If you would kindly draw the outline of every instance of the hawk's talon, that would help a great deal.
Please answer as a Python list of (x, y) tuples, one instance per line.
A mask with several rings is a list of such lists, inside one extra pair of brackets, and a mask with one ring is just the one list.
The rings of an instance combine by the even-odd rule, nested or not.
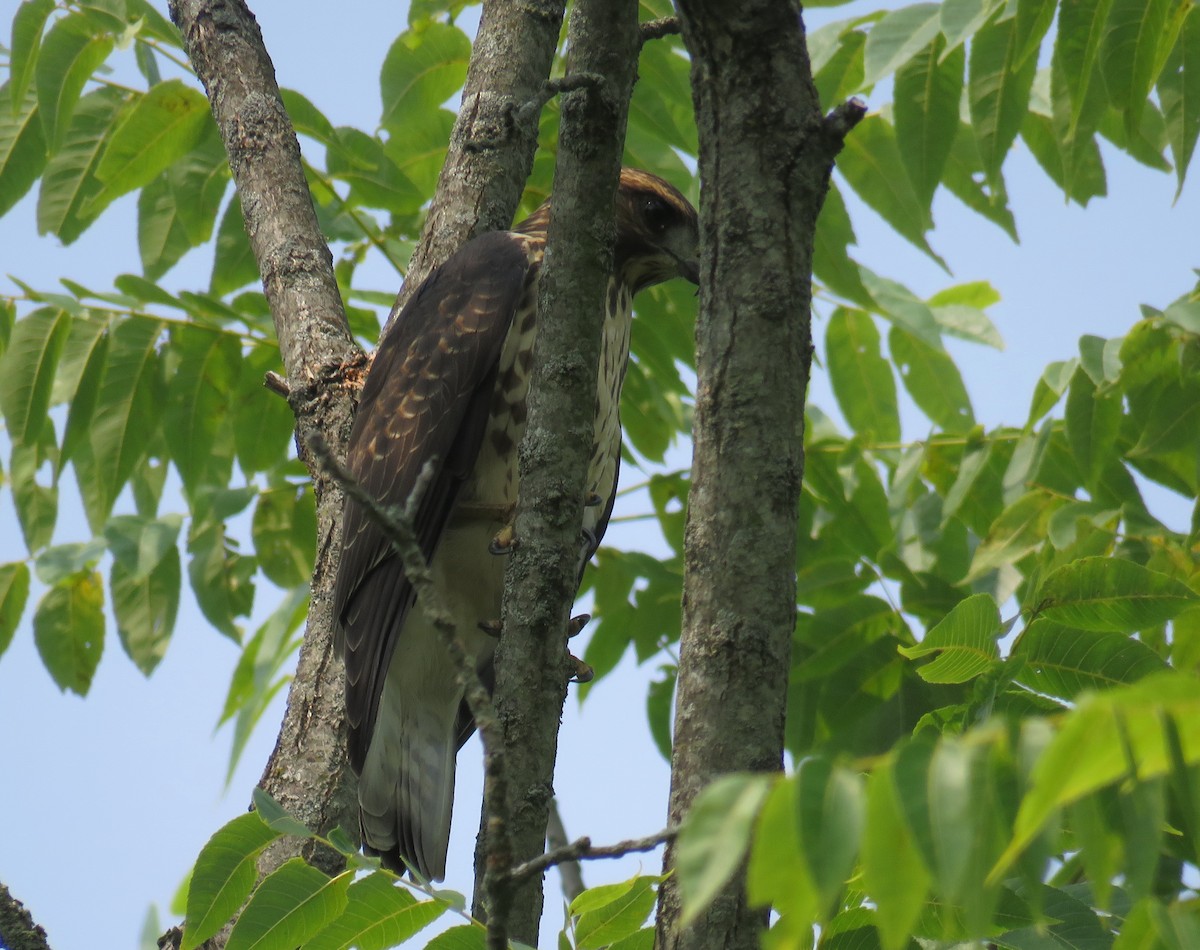
[(584, 613), (571, 618), (568, 624), (567, 633), (568, 640), (578, 635), (591, 620), (591, 615)]
[(603, 500), (602, 496), (598, 493), (593, 491), (588, 493), (585, 497), (584, 503), (585, 507), (596, 507), (602, 504)]
[(515, 534), (513, 525), (507, 523), (494, 537), (489, 544), (489, 552), (494, 555), (505, 555), (510, 554), (515, 543)]
[(502, 632), (502, 622), (498, 620), (492, 620), (490, 621), (480, 621), (477, 625), (481, 631), (490, 637), (499, 638)]
[(570, 660), (574, 666), (575, 671), (569, 679), (569, 681), (581, 685), (589, 682), (595, 677), (594, 669), (588, 664), (582, 660), (572, 655), (568, 654)]

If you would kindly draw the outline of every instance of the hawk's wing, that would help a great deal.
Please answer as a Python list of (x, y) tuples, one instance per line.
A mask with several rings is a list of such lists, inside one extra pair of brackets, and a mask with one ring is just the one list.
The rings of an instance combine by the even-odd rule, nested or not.
[[(495, 231), (470, 241), (431, 275), (409, 301), (382, 342), (364, 387), (349, 443), (347, 465), (362, 486), (384, 505), (405, 505), (427, 460), (435, 459), (435, 471), (416, 512), (414, 526), (427, 561), (433, 556), (462, 484), (472, 470), (485, 432), (501, 349), (531, 272), (525, 237)], [(343, 522), (343, 549), (335, 590), (335, 615), (342, 627), (346, 673), (346, 702), (351, 762), (356, 771), (361, 771), (374, 727), (380, 696), (397, 638), (415, 598), (400, 563), (383, 533), (356, 504), (347, 500)]]

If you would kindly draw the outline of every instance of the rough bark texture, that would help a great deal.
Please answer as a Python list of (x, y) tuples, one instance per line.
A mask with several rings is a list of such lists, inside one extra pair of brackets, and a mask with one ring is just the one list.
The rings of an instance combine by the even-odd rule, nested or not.
[[(560, 719), (567, 686), (566, 633), (576, 589), (586, 473), (592, 442), (601, 330), (615, 238), (614, 203), (639, 40), (636, 0), (576, 0), (569, 28), (572, 73), (603, 76), (601, 86), (581, 89), (563, 95), (562, 118), (547, 247), (540, 283), (538, 325), (527, 429), (520, 448), (520, 501), (515, 524), (517, 543), (506, 577), (504, 631), (497, 654), (496, 704), (505, 732), (504, 753), (509, 785), (509, 821), (514, 863), (526, 862), (544, 850)], [(511, 938), (536, 945), (541, 912), (543, 876), (539, 874), (513, 891), (509, 920)]]
[(49, 950), (46, 934), (43, 928), (35, 923), (29, 912), (21, 902), (14, 898), (4, 884), (0, 882), (0, 946), (9, 950)]
[[(227, 149), (249, 235), (272, 309), (300, 434), (315, 428), (338, 457), (343, 455), (355, 407), (363, 355), (349, 334), (331, 265), (331, 257), (319, 229), (300, 162), (299, 147), (280, 98), (273, 69), (254, 18), (242, 0), (171, 0), (170, 10), (199, 78), (204, 84)], [(463, 104), (422, 240), (414, 255), (406, 288), (415, 288), (427, 273), (474, 233), (509, 226), (533, 162), (538, 122), (516, 120), (523, 105), (539, 96), (549, 71), (562, 22), (562, 0), (489, 0), (472, 54)], [(340, 541), (341, 492), (314, 473), (318, 510), (317, 554), (308, 624), (279, 739), (259, 784), (314, 830), (340, 825), (357, 836), (357, 804), (346, 752), (341, 659), (335, 651), (331, 593)], [(269, 850), (259, 868), (265, 874), (296, 853), (283, 845)], [(305, 854), (316, 865), (332, 872), (341, 861), (333, 854)], [(204, 946), (223, 947), (227, 934), (221, 934)], [(177, 929), (166, 939), (178, 946)]]
[(430, 272), (475, 234), (509, 228), (532, 167), (537, 141), (539, 109), (521, 109), (527, 103), (536, 102), (549, 75), (562, 24), (565, 0), (490, 0), (485, 3), (467, 74), (460, 108), (451, 136), (449, 151), (419, 243), (411, 259), (406, 279), (390, 314), (385, 333), (408, 298)]
[[(781, 769), (791, 637), (795, 618), (796, 515), (803, 465), (803, 411), (812, 350), (810, 331), (811, 263), (815, 226), (844, 123), (823, 120), (811, 76), (801, 17), (790, 0), (678, 0), (684, 39), (692, 58), (692, 84), (700, 144), (701, 303), (697, 329), (697, 387), (692, 478), (686, 534), (684, 597), (669, 822), (680, 823), (697, 793), (719, 774), (738, 770), (765, 771)], [(756, 947), (767, 914), (747, 907), (740, 875), (697, 922), (681, 932), (676, 925), (680, 907), (675, 879), (663, 882), (657, 933), (659, 948)], [(674, 850), (668, 846), (664, 868), (673, 868)]]
[[(253, 16), (241, 0), (172, 0), (170, 10), (197, 74), (204, 85), (229, 158), (249, 236), (271, 306), (299, 433), (317, 429), (341, 454), (352, 422), (355, 387), (345, 385), (346, 369), (362, 362), (363, 355), (349, 333), (332, 267), (332, 257), (320, 231), (301, 165), (298, 142), (281, 100), (272, 65)], [(281, 731), (260, 785), (306, 825), (323, 832), (338, 824), (356, 835), (357, 815), (352, 776), (347, 766), (341, 663), (334, 646), (331, 594), (335, 566), (329, 554), (339, 547), (341, 493), (319, 477), (315, 482), (318, 517), (317, 554), (308, 624)], [(266, 874), (300, 850), (294, 838), (266, 851), (259, 869)], [(330, 872), (341, 864), (341, 858), (332, 853), (305, 856)]]

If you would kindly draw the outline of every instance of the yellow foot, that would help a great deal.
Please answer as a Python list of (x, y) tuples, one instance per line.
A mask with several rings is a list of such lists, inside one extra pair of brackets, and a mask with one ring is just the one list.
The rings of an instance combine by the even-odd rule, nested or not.
[(515, 535), (513, 526), (507, 523), (495, 536), (489, 544), (489, 551), (494, 555), (505, 555), (510, 553), (515, 542)]
[(569, 681), (580, 684), (589, 683), (594, 677), (594, 671), (592, 667), (580, 659), (574, 656), (569, 654), (569, 658), (574, 666), (574, 672)]

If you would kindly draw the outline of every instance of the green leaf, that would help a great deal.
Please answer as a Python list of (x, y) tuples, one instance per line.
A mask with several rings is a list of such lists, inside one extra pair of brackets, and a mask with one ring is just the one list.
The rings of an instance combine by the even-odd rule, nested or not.
[(929, 631), (920, 643), (910, 647), (899, 647), (899, 652), (912, 660), (934, 653), (939, 654), (936, 660), (918, 669), (919, 675), (929, 683), (962, 683), (982, 674), (995, 665), (999, 659), (997, 640), (1002, 631), (999, 611), (991, 595), (982, 592), (966, 598)]
[(890, 765), (884, 765), (873, 770), (867, 783), (866, 826), (863, 836), (862, 859), (863, 885), (877, 907), (879, 936), (885, 950), (899, 950), (908, 946), (911, 932), (920, 914), (932, 879), (916, 847), (912, 832), (900, 809)]
[(67, 129), (61, 146), (50, 159), (45, 169), (39, 194), (37, 214), (39, 234), (54, 233), (66, 244), (73, 243), (93, 222), (108, 203), (98, 204), (92, 201), (104, 188), (95, 173), (114, 126), (126, 104), (126, 97), (116, 90), (104, 86), (82, 97)]
[(864, 792), (862, 778), (849, 770), (835, 767), (826, 759), (811, 756), (798, 763), (795, 775), (786, 780), (792, 786), (797, 834), (801, 853), (807, 865), (808, 879), (812, 882), (818, 923), (825, 923), (838, 907), (837, 901), (851, 873), (858, 854), (863, 822)]
[(843, 199), (836, 183), (831, 180), (818, 220), (813, 253), (813, 271), (816, 278), (837, 294), (866, 308), (872, 308), (876, 305), (864, 285), (859, 267), (848, 254), (848, 246), (856, 243), (856, 237)]
[(1070, 385), (1066, 407), (1066, 428), (1072, 451), (1089, 490), (1094, 491), (1102, 473), (1112, 460), (1121, 424), (1123, 406), (1120, 393), (1100, 390), (1080, 367), (1075, 373)]
[(1189, 10), (1176, 43), (1157, 81), (1157, 88), (1178, 179), (1177, 196), (1181, 191), (1200, 131), (1200, 8), (1192, 6)]
[(1017, 65), (1021, 43), (1017, 30), (1017, 19), (994, 20), (979, 30), (972, 41), (969, 62), (968, 97), (971, 121), (983, 170), (993, 189), (1001, 189), (1000, 169), (1020, 129), (1028, 109), (1030, 94), (1037, 68), (1036, 59), (1031, 57), (1021, 65)]
[(172, 328), (170, 339), (170, 356), (179, 363), (170, 380), (164, 417), (164, 431), (172, 459), (182, 479), (185, 491), (190, 497), (203, 485), (223, 486), (228, 484), (232, 470), (234, 447), (232, 404), (241, 355), (240, 341), (231, 334), (188, 325), (178, 325)]
[(351, 884), (347, 893), (348, 900), (344, 913), (304, 944), (305, 950), (382, 950), (399, 945), (442, 916), (447, 908), (445, 904), (436, 900), (417, 901), (405, 888), (396, 886), (391, 876), (380, 872), (376, 872)]
[(43, 40), (36, 64), (35, 76), (40, 118), (49, 144), (54, 148), (58, 146), (74, 111), (85, 83), (106, 59), (113, 49), (113, 40), (84, 13), (73, 12), (55, 22)]
[(254, 590), (252, 578), (256, 568), (255, 559), (237, 554), (236, 543), (228, 539), (224, 525), (220, 522), (199, 524), (194, 523), (188, 542), (188, 550), (192, 557), (188, 566), (189, 580), (203, 614), (217, 629), (240, 642), (240, 632), (235, 622), (236, 617), (248, 615), (253, 606)]
[(1164, 738), (1164, 721), (1173, 720), (1180, 733), (1178, 748), (1184, 750), (1185, 764), (1193, 766), (1200, 757), (1200, 684), (1191, 676), (1170, 671), (1146, 677), (1134, 685), (1081, 696), (1077, 707), (1066, 715), (1057, 734), (1032, 768), (1029, 790), (1020, 804), (1011, 840), (991, 871), (990, 880), (1001, 878), (1024, 847), (1036, 836), (1055, 811), (1090, 793), (1130, 776), (1135, 765), (1137, 778), (1144, 781), (1165, 774), (1172, 764), (1170, 745)]
[(1066, 85), (1070, 101), (1070, 116), (1066, 131), (1073, 136), (1079, 126), (1092, 85), (1102, 81), (1096, 66), (1113, 0), (1077, 0), (1061, 5), (1053, 56), (1053, 61), (1061, 66), (1060, 74)]
[(161, 277), (190, 249), (209, 240), (229, 178), (225, 152), (215, 125), (209, 125), (207, 134), (198, 146), (144, 188), (138, 198), (138, 245), (145, 275), (151, 280)]
[(940, 22), (941, 32), (946, 41), (946, 50), (941, 54), (944, 58), (958, 48), (970, 37), (1004, 4), (1005, 0), (945, 0), (940, 11)]
[(934, 3), (917, 3), (889, 13), (872, 27), (867, 37), (864, 53), (864, 88), (869, 88), (902, 66), (932, 41), (939, 31), (939, 5)]
[(240, 908), (253, 889), (257, 874), (256, 861), (260, 852), (280, 835), (262, 821), (257, 813), (249, 812), (234, 818), (212, 836), (201, 851), (193, 870), (187, 897), (187, 913), (181, 950), (192, 950), (219, 931)]
[(1114, 557), (1089, 557), (1072, 562), (1055, 571), (1045, 579), (1038, 593), (1038, 617), (1086, 630), (1126, 633), (1149, 628), (1169, 620), (1198, 597), (1191, 589), (1174, 578), (1146, 568), (1134, 562)]
[(265, 388), (263, 383), (266, 372), (282, 370), (278, 349), (263, 343), (250, 348), (245, 354), (238, 382), (235, 402), (234, 431), (237, 455), (240, 466), (247, 475), (273, 468), (287, 455), (287, 449), (294, 432), (295, 420), (287, 402)]
[(44, 26), (55, 7), (53, 0), (27, 0), (19, 3), (13, 20), (9, 67), (10, 82), (7, 84), (13, 113), (19, 111), (32, 82)]
[[(75, 456), (77, 449), (83, 446), (86, 454), (90, 434), (89, 429), (97, 401), (107, 359), (110, 340), (111, 320), (93, 321), (85, 317), (74, 321), (60, 364), (72, 372), (60, 375), (64, 382), (62, 395), (69, 403), (62, 447), (58, 459), (57, 474), (61, 474), (66, 462)], [(84, 359), (84, 348), (98, 326), (100, 332), (94, 338), (91, 349), (73, 386), (69, 386), (69, 380), (80, 360)]]
[(1101, 71), (1109, 98), (1115, 107), (1125, 113), (1125, 125), (1128, 130), (1136, 129), (1142, 112), (1162, 65), (1161, 46), (1170, 26), (1172, 9), (1179, 7), (1178, 0), (1113, 0), (1099, 54)]
[(899, 441), (900, 427), (895, 382), (890, 365), (881, 355), (879, 334), (873, 319), (865, 312), (838, 307), (831, 315), (826, 333), (826, 362), (835, 396), (847, 421), (855, 432), (868, 438), (886, 442)]
[(294, 128), (297, 133), (306, 135), (323, 144), (329, 145), (336, 144), (336, 137), (333, 125), (307, 97), (293, 90), (280, 88), (280, 93), (286, 110)]
[(1024, 494), (1006, 508), (989, 528), (987, 535), (974, 553), (970, 568), (964, 580), (969, 583), (1000, 567), (1012, 564), (1038, 548), (1045, 542), (1048, 519), (1065, 501), (1038, 488)]
[(883, 218), (898, 233), (941, 264), (941, 260), (927, 243), (923, 233), (932, 225), (929, 215), (907, 176), (894, 174), (903, 163), (892, 126), (880, 115), (868, 115), (847, 139), (836, 168), (863, 201)]
[(170, 515), (154, 520), (132, 515), (114, 516), (104, 528), (105, 539), (116, 561), (126, 569), (130, 577), (137, 580), (145, 580), (160, 565), (170, 552), (175, 550), (182, 519), (179, 515)]
[(676, 872), (683, 902), (682, 927), (698, 917), (738, 870), (749, 846), (754, 820), (772, 785), (772, 778), (761, 774), (735, 774), (719, 777), (696, 797), (676, 842)]
[(103, 650), (104, 631), (103, 592), (99, 574), (94, 571), (83, 571), (58, 583), (45, 594), (37, 606), (33, 620), (35, 644), (46, 668), (60, 689), (86, 696)]
[(8, 346), (0, 360), (0, 407), (3, 411), (10, 437), (18, 444), (32, 443), (38, 439), (48, 421), (48, 413), (56, 369), (70, 330), (72, 318), (66, 311), (40, 307), (16, 323)]
[(385, 209), (399, 215), (415, 214), (425, 202), (425, 197), (395, 163), (380, 140), (353, 128), (343, 127), (337, 130), (339, 147), (327, 151), (327, 162), (329, 175), (351, 185), (350, 202)]
[(309, 828), (285, 810), (283, 806), (261, 787), (254, 787), (252, 794), (253, 804), (261, 819), (275, 831), (285, 834), (311, 838), (313, 834)]
[(5, 652), (12, 641), (18, 624), (22, 615), (28, 598), (30, 582), (30, 575), (28, 566), (20, 561), (0, 565), (0, 657)]
[[(23, 103), (14, 113), (0, 104), (0, 215), (7, 213), (28, 190), (41, 174), (46, 162), (46, 144), (35, 92), (28, 92)], [(0, 87), (0, 101), (4, 98), (7, 85)]]
[(654, 906), (657, 894), (653, 886), (661, 879), (656, 876), (639, 876), (632, 880), (627, 890), (614, 899), (597, 906), (588, 902), (573, 902), (572, 911), (579, 914), (575, 926), (576, 947), (580, 950), (599, 950), (634, 934), (640, 929)]
[(127, 654), (147, 677), (158, 664), (164, 655), (172, 633), (178, 608), (181, 585), (181, 568), (178, 550), (172, 546), (153, 569), (143, 577), (136, 576), (119, 560), (114, 560), (110, 576), (113, 610), (121, 643)]
[(96, 503), (87, 513), (94, 530), (101, 530), (114, 502), (157, 429), (163, 406), (160, 390), (158, 344), (164, 324), (154, 319), (131, 317), (118, 322), (111, 331), (106, 363), (89, 432), (89, 442), (94, 465), (90, 473), (95, 479)]
[(96, 176), (105, 186), (102, 191), (89, 205), (105, 204), (118, 196), (146, 185), (171, 165), (183, 158), (204, 138), (211, 122), (207, 99), (202, 93), (175, 79), (154, 86), (135, 103), (114, 131), (96, 170)]
[(463, 87), (471, 48), (469, 39), (458, 27), (436, 22), (419, 31), (407, 30), (398, 37), (385, 58), (380, 77), (383, 111), (379, 124), (395, 134), (403, 134), (409, 114), (419, 114), (439, 107)]
[(473, 923), (450, 928), (432, 939), (426, 945), (425, 950), (484, 950), (487, 944), (487, 932), (485, 927), (477, 923)]
[[(49, 543), (52, 537), (58, 513), (58, 485), (55, 477), (57, 454), (53, 426), (48, 422), (44, 425), (41, 435), (33, 444), (14, 444), (10, 463), (13, 500), (28, 550), (33, 554)], [(51, 476), (49, 485), (44, 485), (37, 480), (37, 475), (48, 468)]]
[(951, 152), (959, 124), (959, 107), (962, 94), (965, 54), (961, 46), (946, 52), (946, 42), (940, 36), (911, 59), (896, 72), (894, 97), (895, 129), (897, 144), (908, 175), (924, 207), (929, 208)]
[(1007, 205), (1007, 192), (1002, 172), (998, 169), (989, 179), (984, 175), (982, 162), (974, 133), (965, 123), (960, 123), (959, 131), (955, 138), (943, 175), (943, 182), (947, 189), (966, 206), (1002, 229), (1016, 242), (1018, 236), (1014, 218)]
[(1025, 660), (1017, 676), (1018, 681), (1040, 692), (1070, 700), (1087, 690), (1102, 690), (1133, 682), (1166, 668), (1165, 662), (1148, 646), (1122, 633), (1078, 630), (1040, 617), (1022, 633), (1013, 649), (1013, 657)]
[(278, 690), (287, 680), (280, 672), (295, 652), (297, 641), (291, 636), (302, 627), (307, 615), (308, 601), (307, 588), (297, 588), (287, 593), (281, 603), (259, 627), (245, 645), (234, 671), (219, 722), (222, 724), (237, 715), (226, 776), (227, 785), (231, 781), (241, 754), (253, 730)]
[(896, 325), (889, 333), (889, 348), (906, 389), (923, 412), (946, 432), (957, 433), (965, 432), (974, 426), (975, 421), (969, 398), (957, 368), (949, 356)]
[(35, 574), (42, 583), (53, 587), (75, 575), (93, 568), (105, 552), (105, 544), (103, 539), (95, 538), (85, 542), (76, 542), (57, 545), (40, 552), (35, 560)]
[(213, 269), (210, 282), (210, 292), (215, 295), (223, 296), (257, 280), (259, 276), (258, 266), (248, 239), (241, 210), (239, 197), (235, 194), (226, 209), (219, 227)]
[(647, 695), (647, 716), (652, 738), (663, 759), (670, 762), (672, 746), (672, 714), (678, 668), (672, 665), (662, 667), (664, 675), (662, 679), (657, 679), (650, 682)]
[(316, 513), (314, 499), (307, 486), (290, 486), (281, 489), (266, 491), (260, 495), (253, 519), (252, 532), (256, 553), (263, 571), (272, 582), (282, 587), (290, 587), (307, 582), (312, 573), (316, 534)]

